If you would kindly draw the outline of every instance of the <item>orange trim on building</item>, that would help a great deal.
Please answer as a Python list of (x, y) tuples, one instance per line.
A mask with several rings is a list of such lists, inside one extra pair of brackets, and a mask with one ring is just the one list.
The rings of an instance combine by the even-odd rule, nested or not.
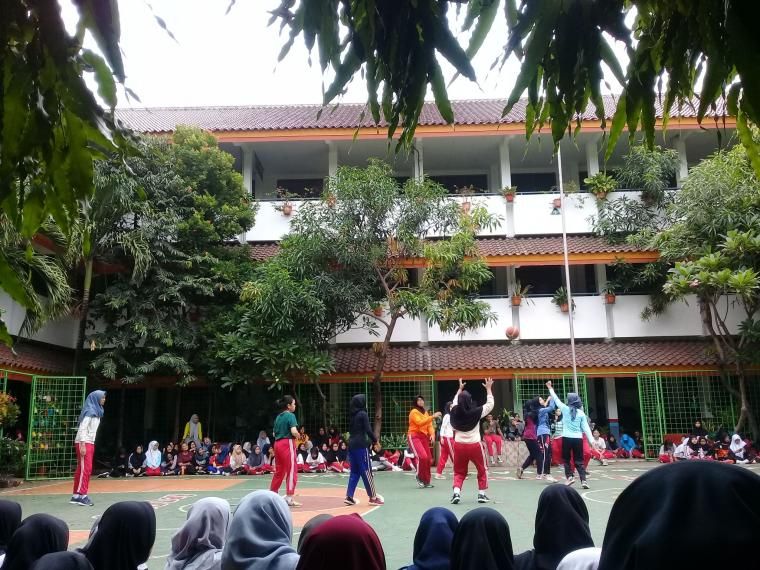
[[(220, 143), (263, 142), (344, 140), (361, 139), (387, 139), (387, 127), (361, 127), (359, 128), (322, 128), (233, 131), (213, 131), (214, 135)], [(415, 131), (415, 138), (457, 136), (480, 136), (523, 135), (525, 131), (525, 122), (501, 124), (497, 123), (470, 125), (419, 125)], [(670, 117), (667, 129), (694, 130), (706, 128), (707, 120), (701, 126), (695, 118)], [(604, 132), (598, 120), (587, 120), (580, 123), (583, 132)], [(735, 117), (725, 117), (725, 127), (721, 121), (716, 128), (734, 129), (736, 125)], [(657, 119), (655, 129), (662, 130), (662, 119)]]
[[(625, 261), (629, 263), (648, 263), (658, 261), (660, 257), (659, 251), (636, 251), (634, 252), (611, 252), (589, 253), (570, 253), (568, 257), (570, 265), (601, 264), (609, 264), (619, 261)], [(560, 253), (554, 254), (533, 254), (519, 255), (483, 256), (488, 267), (519, 266), (529, 266), (560, 265), (564, 264), (564, 256)], [(401, 259), (397, 265), (408, 268), (420, 268), (428, 265), (425, 259), (419, 258)]]

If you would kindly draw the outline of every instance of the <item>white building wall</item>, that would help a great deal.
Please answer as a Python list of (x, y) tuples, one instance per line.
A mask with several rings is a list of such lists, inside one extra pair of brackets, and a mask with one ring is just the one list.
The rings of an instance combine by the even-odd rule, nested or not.
[[(551, 302), (550, 297), (532, 298), (533, 303), (524, 303), (520, 308), (520, 338), (524, 340), (548, 340), (569, 338), (569, 326), (568, 322), (569, 314), (561, 312), (559, 308)], [(574, 315), (575, 337), (581, 339), (591, 339), (604, 338), (606, 334), (606, 318), (602, 298), (598, 296), (574, 297), (576, 308)]]
[(649, 303), (649, 297), (645, 295), (619, 295), (611, 309), (614, 321), (615, 336), (619, 338), (700, 336), (702, 332), (701, 320), (695, 298), (688, 299), (688, 304), (683, 302), (674, 303), (667, 308), (662, 315), (654, 317), (647, 321), (641, 320), (641, 313)]

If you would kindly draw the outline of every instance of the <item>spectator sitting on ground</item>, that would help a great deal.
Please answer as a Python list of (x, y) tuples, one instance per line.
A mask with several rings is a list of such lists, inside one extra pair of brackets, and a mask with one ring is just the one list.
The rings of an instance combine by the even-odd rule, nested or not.
[(230, 475), (238, 475), (244, 472), (247, 459), (242, 450), (242, 446), (238, 443), (235, 443), (229, 458)]
[(658, 459), (660, 463), (672, 463), (676, 461), (675, 454), (676, 448), (673, 443), (673, 442), (668, 439), (665, 439), (659, 450)]
[(113, 461), (112, 467), (109, 476), (116, 478), (126, 476), (129, 463), (129, 456), (124, 447), (120, 447)]
[(194, 454), (189, 449), (189, 445), (184, 442), (180, 444), (180, 450), (177, 456), (178, 475), (194, 475), (195, 473)]
[(93, 525), (88, 542), (80, 551), (87, 557), (94, 570), (134, 570), (147, 562), (155, 541), (156, 531), (156, 514), (150, 503), (142, 501), (123, 501), (111, 505)]
[(593, 444), (591, 450), (592, 457), (603, 466), (607, 466), (606, 456), (607, 452), (605, 439), (601, 435), (598, 429), (594, 429), (592, 432), (593, 438)]
[(271, 442), (265, 430), (260, 430), (258, 438), (256, 444), (263, 450), (265, 446), (271, 445)]
[(142, 445), (138, 444), (128, 458), (128, 465), (127, 476), (135, 477), (145, 476), (145, 461), (146, 457), (143, 451)]
[(230, 471), (230, 459), (229, 446), (225, 445), (216, 445), (216, 453), (210, 458), (208, 470), (210, 474), (229, 475)]
[(730, 446), (730, 453), (735, 462), (740, 464), (744, 464), (749, 463), (746, 452), (746, 443), (744, 442), (739, 434), (733, 434)]
[(691, 431), (690, 435), (695, 435), (699, 438), (700, 437), (706, 437), (709, 435), (705, 428), (704, 428), (701, 420), (696, 420)]
[(328, 438), (326, 430), (324, 427), (319, 427), (317, 435), (312, 437), (312, 442), (314, 446), (321, 450), (322, 449), (322, 445), (328, 442)]
[(208, 473), (208, 470), (207, 470), (210, 459), (209, 448), (204, 445), (200, 445), (197, 450), (194, 457), (194, 461), (196, 472), (196, 474), (200, 474), (204, 475)]
[[(300, 570), (325, 570), (337, 568), (364, 570), (385, 570), (386, 562), (382, 545), (374, 529), (357, 514), (335, 516), (316, 527), (304, 541), (301, 547), (301, 555), (296, 568)], [(334, 557), (328, 554), (334, 552)]]
[(456, 517), (450, 510), (439, 507), (433, 507), (425, 512), (422, 516), (416, 532), (413, 544), (413, 563), (399, 570), (442, 570), (450, 568), (451, 547), (454, 534), (458, 525), (458, 521)]
[(718, 438), (713, 446), (713, 456), (715, 460), (729, 462), (733, 463), (735, 461), (730, 456), (731, 437), (728, 433), (724, 431), (720, 440)]
[(166, 561), (165, 570), (209, 570), (221, 567), (221, 558), (231, 518), (230, 505), (225, 499), (210, 497), (201, 499), (194, 503), (188, 511), (186, 521), (173, 535), (171, 541), (171, 551)]
[(400, 455), (398, 452), (394, 454), (387, 454), (390, 456), (386, 456), (386, 452), (384, 452), (380, 443), (379, 442), (372, 445), (372, 452), (370, 457), (371, 461), (371, 466), (373, 471), (384, 471), (388, 470), (393, 471), (401, 471), (401, 468), (396, 465), (396, 463)]
[(341, 441), (339, 445), (338, 456), (339, 462), (340, 460), (341, 466), (345, 469), (349, 469), (350, 467), (348, 459), (348, 447), (346, 441)]
[(265, 472), (272, 472), (266, 469), (270, 467), (265, 462), (265, 457), (260, 447), (256, 444), (248, 458), (245, 467), (245, 472), (249, 475), (257, 475), (262, 474)]
[(641, 453), (637, 451), (636, 447), (636, 443), (634, 439), (630, 436), (625, 433), (621, 437), (620, 442), (620, 446), (625, 453), (624, 458), (641, 458)]
[(704, 459), (713, 460), (713, 448), (712, 444), (708, 441), (707, 437), (700, 437), (698, 445), (698, 454), (700, 459)]
[(46, 514), (33, 514), (22, 521), (9, 539), (2, 565), (2, 570), (27, 570), (39, 559), (46, 554), (66, 551), (69, 539), (69, 529), (64, 521), (56, 517)]
[(339, 450), (339, 444), (335, 442), (324, 456), (326, 461), (327, 469), (330, 471), (338, 473), (343, 473), (344, 469), (340, 462), (338, 454)]
[(161, 467), (161, 453), (159, 449), (159, 445), (157, 441), (153, 440), (149, 444), (147, 452), (145, 454), (145, 474), (149, 476), (159, 476), (162, 474)]
[(402, 470), (407, 471), (416, 471), (416, 456), (411, 448), (407, 447), (404, 451), (402, 463)]
[(162, 474), (165, 476), (177, 475), (178, 471), (177, 463), (177, 459), (176, 455), (172, 452), (167, 452), (164, 457), (162, 461)]
[(312, 445), (310, 438), (306, 432), (305, 427), (301, 426), (298, 431), (300, 435), (296, 439), (296, 444), (299, 448), (303, 445), (306, 451), (308, 451)]
[(335, 443), (339, 444), (343, 440), (341, 435), (336, 427), (332, 426), (328, 431), (329, 438), (328, 439), (328, 444), (330, 447)]
[(326, 461), (318, 447), (314, 445), (307, 456), (305, 462), (310, 472), (323, 473), (326, 471)]

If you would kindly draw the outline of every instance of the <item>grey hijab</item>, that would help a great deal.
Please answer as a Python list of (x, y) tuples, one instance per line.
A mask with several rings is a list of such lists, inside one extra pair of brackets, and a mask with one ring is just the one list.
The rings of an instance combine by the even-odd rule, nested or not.
[(171, 543), (171, 552), (167, 559), (165, 570), (221, 570), (221, 556), (230, 523), (230, 505), (226, 500), (214, 497), (202, 499), (193, 504), (188, 512), (187, 520), (173, 535)]
[(299, 556), (291, 545), (292, 537), (292, 520), (290, 510), (284, 499), (277, 494), (267, 490), (259, 490), (251, 493), (244, 497), (237, 508), (233, 517), (222, 556), (222, 570), (294, 570), (298, 564)]

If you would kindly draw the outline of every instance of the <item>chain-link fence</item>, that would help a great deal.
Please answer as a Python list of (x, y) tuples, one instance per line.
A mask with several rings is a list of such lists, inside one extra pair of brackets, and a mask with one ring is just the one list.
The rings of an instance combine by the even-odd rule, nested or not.
[[(547, 381), (551, 380), (554, 390), (561, 400), (566, 403), (568, 393), (576, 391), (572, 374), (559, 374), (542, 373), (538, 374), (518, 374), (514, 375), (515, 398), (516, 411), (522, 415), (524, 403), (538, 396), (548, 397)], [(587, 376), (581, 373), (577, 375), (578, 386), (577, 391), (583, 402), (584, 408), (588, 409), (588, 399)]]

